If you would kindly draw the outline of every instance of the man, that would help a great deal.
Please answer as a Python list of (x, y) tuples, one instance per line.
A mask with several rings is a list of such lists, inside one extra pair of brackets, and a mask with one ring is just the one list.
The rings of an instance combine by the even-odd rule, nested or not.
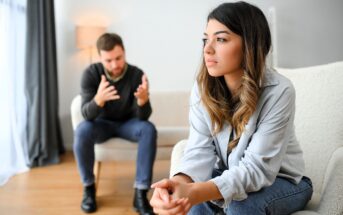
[(105, 33), (97, 40), (97, 47), (101, 62), (90, 65), (84, 73), (81, 81), (82, 109), (82, 114), (86, 120), (79, 125), (75, 132), (74, 147), (74, 151), (84, 189), (83, 199), (81, 204), (81, 208), (84, 212), (89, 213), (96, 211), (95, 178), (93, 173), (94, 159), (94, 144), (103, 142), (112, 137), (118, 137), (138, 142), (138, 149), (136, 171), (136, 177), (134, 185), (135, 191), (133, 204), (136, 211), (142, 214), (153, 214), (152, 209), (147, 199), (146, 195), (151, 183), (153, 165), (155, 158), (157, 133), (154, 125), (147, 121), (152, 111), (149, 99), (149, 91), (147, 77), (140, 69), (127, 63), (125, 59), (125, 50), (122, 40), (119, 35), (111, 33)]

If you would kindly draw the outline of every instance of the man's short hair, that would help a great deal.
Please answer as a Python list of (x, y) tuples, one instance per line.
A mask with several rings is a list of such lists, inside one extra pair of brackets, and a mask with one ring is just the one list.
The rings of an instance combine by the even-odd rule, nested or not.
[(97, 46), (98, 54), (99, 52), (99, 55), (101, 50), (108, 51), (112, 50), (115, 46), (119, 45), (124, 50), (125, 50), (124, 47), (123, 42), (121, 38), (118, 34), (112, 33), (105, 33), (99, 37), (96, 44)]

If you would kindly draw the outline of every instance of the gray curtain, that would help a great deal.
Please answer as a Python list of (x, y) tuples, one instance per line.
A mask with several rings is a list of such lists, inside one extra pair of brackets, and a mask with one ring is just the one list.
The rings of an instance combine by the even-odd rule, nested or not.
[(25, 87), (28, 106), (28, 117), (27, 130), (29, 162), (30, 167), (40, 166), (57, 163), (59, 162), (59, 155), (64, 152), (60, 124), (58, 114), (58, 85), (57, 68), (56, 43), (54, 9), (54, 4), (53, 0), (27, 0), (27, 25), (26, 68)]

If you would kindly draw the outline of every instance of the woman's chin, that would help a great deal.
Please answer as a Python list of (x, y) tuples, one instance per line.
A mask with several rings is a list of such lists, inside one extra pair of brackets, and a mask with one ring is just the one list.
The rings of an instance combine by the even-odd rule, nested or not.
[(208, 69), (208, 74), (212, 77), (219, 77), (223, 75), (224, 74), (222, 74), (219, 72), (215, 70)]

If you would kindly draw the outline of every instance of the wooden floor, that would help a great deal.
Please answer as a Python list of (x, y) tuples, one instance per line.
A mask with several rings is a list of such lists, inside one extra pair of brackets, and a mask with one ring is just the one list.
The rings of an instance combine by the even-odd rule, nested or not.
[[(29, 172), (17, 175), (11, 178), (9, 182), (0, 188), (0, 215), (73, 215), (84, 214), (80, 209), (80, 203), (82, 196), (82, 187), (73, 155), (69, 152), (61, 157), (61, 164), (31, 169)], [(136, 214), (132, 208), (133, 188), (132, 188), (135, 172), (135, 161), (129, 161), (127, 162), (109, 162), (103, 163), (97, 196), (98, 208), (96, 215), (134, 215)], [(164, 160), (155, 161), (154, 172), (154, 182), (168, 176), (170, 161)]]

